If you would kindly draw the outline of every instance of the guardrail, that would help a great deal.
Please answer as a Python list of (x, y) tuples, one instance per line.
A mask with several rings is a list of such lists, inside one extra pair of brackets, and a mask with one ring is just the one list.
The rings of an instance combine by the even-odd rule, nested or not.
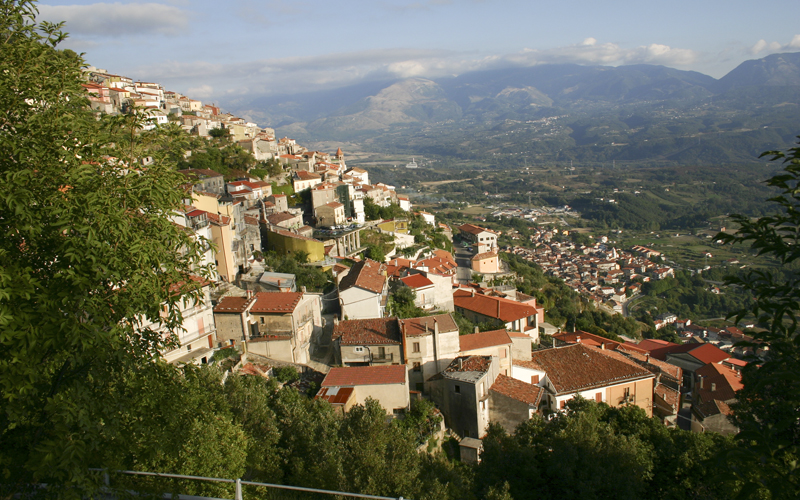
[[(328, 495), (335, 495), (354, 498), (362, 498), (380, 500), (410, 500), (403, 497), (391, 497), (345, 492), (312, 488), (247, 481), (240, 479), (215, 478), (167, 473), (117, 470), (112, 472), (118, 474), (122, 474), (136, 476), (142, 476), (157, 477), (173, 479), (179, 479), (234, 484), (235, 488), (235, 496), (233, 500), (244, 500), (242, 486), (252, 486), (270, 489), (276, 489)], [(111, 490), (110, 481), (111, 478), (108, 470), (92, 468), (91, 471), (100, 472), (104, 473), (104, 483), (107, 490)], [(193, 496), (192, 498), (205, 498)]]

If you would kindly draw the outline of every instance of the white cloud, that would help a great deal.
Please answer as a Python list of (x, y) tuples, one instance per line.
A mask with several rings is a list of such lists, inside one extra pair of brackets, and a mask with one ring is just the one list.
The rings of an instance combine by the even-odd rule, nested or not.
[(800, 35), (795, 35), (790, 42), (784, 45), (776, 41), (768, 42), (766, 40), (762, 39), (757, 42), (750, 48), (749, 52), (753, 55), (757, 55), (761, 54), (763, 56), (774, 53), (793, 50), (800, 49)]
[(142, 67), (130, 76), (163, 83), (173, 89), (204, 98), (238, 94), (287, 94), (337, 87), (362, 82), (414, 77), (433, 78), (458, 75), (470, 71), (496, 69), (506, 67), (525, 67), (549, 63), (567, 63), (613, 65), (636, 64), (661, 64), (671, 66), (684, 66), (696, 62), (698, 56), (693, 50), (674, 48), (660, 43), (626, 49), (614, 43), (601, 43), (592, 37), (576, 44), (544, 50), (525, 49), (517, 53), (479, 57), (474, 53), (418, 49), (382, 49), (304, 57), (277, 58), (235, 63), (225, 63), (170, 61)]
[(74, 35), (119, 37), (126, 35), (149, 34), (178, 35), (188, 24), (189, 13), (176, 7), (157, 3), (96, 3), (89, 5), (65, 5), (61, 6), (39, 5), (40, 18), (53, 22), (66, 21), (65, 31)]
[(214, 89), (210, 85), (204, 84), (199, 87), (195, 87), (187, 89), (187, 94), (193, 97), (200, 98), (206, 98), (211, 97), (214, 93)]
[(659, 44), (654, 44), (632, 48), (624, 48), (614, 43), (600, 43), (594, 38), (589, 37), (577, 44), (543, 50), (526, 49), (518, 53), (505, 56), (507, 60), (520, 65), (532, 65), (546, 63), (568, 63), (614, 65), (637, 64), (658, 64), (674, 66), (686, 66), (696, 61), (698, 53), (689, 49), (681, 49)]

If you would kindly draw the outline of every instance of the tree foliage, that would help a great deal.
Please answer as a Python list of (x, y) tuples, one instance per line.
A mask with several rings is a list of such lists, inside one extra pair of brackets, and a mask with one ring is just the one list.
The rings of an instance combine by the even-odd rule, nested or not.
[(800, 255), (800, 147), (794, 147), (785, 152), (773, 151), (762, 154), (774, 161), (783, 160), (783, 172), (767, 180), (766, 184), (780, 190), (780, 194), (770, 199), (780, 207), (777, 212), (755, 220), (739, 215), (733, 217), (741, 227), (735, 235), (720, 234), (716, 237), (728, 243), (748, 244), (761, 255), (769, 255), (779, 260), (783, 268), (781, 273), (759, 268), (728, 279), (729, 283), (739, 286), (753, 295), (753, 303), (735, 313), (737, 323), (746, 316), (755, 318), (764, 331), (753, 331), (754, 347), (768, 347), (769, 351), (763, 363), (751, 362), (743, 372), (743, 388), (738, 394), (739, 401), (734, 407), (734, 420), (741, 430), (737, 438), (741, 446), (733, 457), (736, 476), (745, 483), (741, 495), (770, 494), (772, 498), (797, 498), (800, 494), (800, 377), (800, 336), (797, 331), (800, 306), (800, 275), (793, 271)]
[(115, 406), (117, 381), (135, 371), (133, 367), (148, 367), (170, 343), (170, 337), (143, 325), (146, 320), (163, 324), (171, 332), (182, 322), (177, 302), (181, 294), (197, 295), (189, 274), (198, 273), (203, 244), (171, 222), (169, 215), (182, 206), (181, 177), (163, 155), (155, 154), (153, 163), (143, 167), (140, 161), (153, 135), (140, 133), (140, 119), (136, 114), (95, 119), (81, 86), (81, 60), (70, 51), (59, 51), (56, 46), (64, 37), (59, 25), (35, 22), (35, 5), (28, 1), (0, 3), (3, 35), (0, 39), (0, 222), (2, 226), (0, 282), (0, 478), (19, 484), (37, 482), (91, 488), (94, 480), (87, 475), (86, 465), (99, 466), (108, 437), (124, 432), (120, 407)]

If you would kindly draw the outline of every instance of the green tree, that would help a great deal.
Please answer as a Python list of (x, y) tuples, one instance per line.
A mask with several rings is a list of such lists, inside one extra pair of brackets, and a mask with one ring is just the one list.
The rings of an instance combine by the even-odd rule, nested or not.
[(753, 295), (754, 299), (750, 306), (735, 313), (737, 323), (746, 316), (754, 317), (764, 331), (753, 332), (754, 347), (769, 347), (767, 358), (763, 363), (751, 362), (743, 372), (743, 388), (738, 394), (738, 403), (734, 405), (734, 420), (740, 429), (737, 439), (741, 446), (732, 457), (736, 477), (744, 483), (741, 496), (754, 496), (768, 491), (772, 498), (797, 498), (800, 494), (800, 421), (797, 417), (800, 406), (800, 338), (797, 331), (800, 306), (800, 275), (791, 269), (800, 256), (800, 147), (794, 147), (785, 152), (773, 151), (762, 154), (774, 161), (783, 160), (783, 172), (767, 180), (766, 184), (780, 190), (780, 194), (770, 199), (779, 205), (779, 212), (754, 220), (738, 214), (732, 218), (741, 226), (734, 235), (722, 233), (715, 237), (729, 243), (748, 244), (760, 254), (777, 258), (783, 268), (782, 273), (758, 268), (740, 276), (727, 278), (728, 283), (739, 286)]
[(139, 158), (149, 155), (141, 141), (153, 136), (140, 134), (137, 114), (96, 120), (81, 87), (83, 61), (72, 53), (56, 49), (65, 36), (59, 24), (37, 23), (35, 3), (25, 0), (0, 2), (0, 153), (0, 260), (0, 411), (0, 480), (12, 489), (31, 483), (48, 483), (63, 491), (90, 491), (96, 484), (86, 466), (101, 466), (108, 437), (123, 432), (120, 406), (115, 406), (115, 381), (142, 367), (150, 367), (172, 340), (153, 328), (144, 327), (144, 321), (160, 322), (170, 332), (181, 324), (178, 301), (183, 293), (197, 297), (199, 292), (189, 274), (197, 273), (203, 245), (171, 222), (169, 215), (182, 207), (181, 176), (160, 154), (150, 166), (142, 167)]

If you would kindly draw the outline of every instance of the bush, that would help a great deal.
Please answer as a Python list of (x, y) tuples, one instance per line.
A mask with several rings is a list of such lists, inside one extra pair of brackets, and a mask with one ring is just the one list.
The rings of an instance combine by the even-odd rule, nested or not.
[(300, 376), (297, 370), (292, 366), (285, 366), (274, 368), (273, 372), (275, 377), (279, 381), (283, 383), (290, 383), (298, 380)]

